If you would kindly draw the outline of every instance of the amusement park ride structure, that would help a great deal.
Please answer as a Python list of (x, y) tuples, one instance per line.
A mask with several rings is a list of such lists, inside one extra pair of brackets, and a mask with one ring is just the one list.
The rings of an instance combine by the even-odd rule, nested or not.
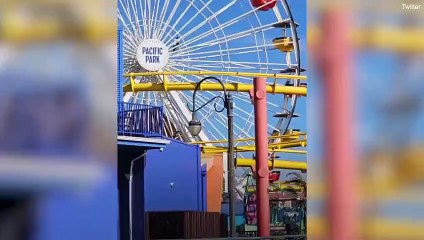
[[(307, 95), (306, 78), (301, 73), (299, 38), (296, 31), (299, 25), (295, 22), (287, 0), (254, 0), (250, 2), (232, 1), (197, 1), (171, 0), (155, 1), (146, 0), (134, 1), (119, 0), (118, 15), (121, 29), (118, 34), (119, 58), (118, 81), (118, 91), (124, 102), (164, 106), (165, 132), (167, 136), (202, 146), (202, 152), (206, 154), (224, 153), (230, 150), (236, 154), (235, 159), (224, 159), (224, 161), (235, 161), (239, 167), (248, 167), (255, 172), (255, 159), (245, 159), (242, 154), (256, 151), (259, 145), (253, 143), (255, 139), (254, 128), (254, 118), (250, 93), (254, 87), (252, 79), (256, 77), (268, 78), (264, 87), (266, 93), (276, 95), (266, 103), (271, 121), (265, 122), (268, 133), (268, 156), (271, 168), (282, 168), (306, 171), (306, 163), (294, 161), (275, 161), (282, 153), (295, 153), (306, 154), (304, 148), (307, 144), (306, 134), (289, 128), (291, 120), (298, 115), (294, 113), (299, 98)], [(215, 113), (214, 109), (223, 107), (217, 99), (211, 102), (214, 107), (205, 107), (214, 91), (221, 92), (223, 89), (232, 93), (234, 100), (234, 123), (235, 147), (228, 148), (225, 131), (229, 131), (224, 115)], [(187, 129), (192, 116), (187, 106), (191, 103), (190, 93), (197, 90), (201, 108), (198, 112), (198, 119), (204, 127), (199, 134), (193, 134)], [(213, 77), (220, 79), (224, 83), (205, 82), (199, 86), (197, 82), (205, 77)], [(235, 236), (235, 227), (231, 224), (231, 236)], [(228, 191), (234, 194), (235, 190), (231, 186)], [(250, 171), (239, 178), (244, 179)], [(263, 230), (261, 235), (270, 233)], [(231, 223), (235, 219), (231, 213)]]

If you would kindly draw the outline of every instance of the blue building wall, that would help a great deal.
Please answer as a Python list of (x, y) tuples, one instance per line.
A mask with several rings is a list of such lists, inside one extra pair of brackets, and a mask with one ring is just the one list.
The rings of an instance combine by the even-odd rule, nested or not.
[(118, 239), (118, 197), (117, 199), (118, 191), (116, 187), (116, 169), (105, 168), (103, 174), (103, 181), (81, 192), (67, 189), (62, 191), (57, 191), (47, 192), (42, 196), (37, 198), (34, 215), (35, 219), (34, 223), (36, 228), (30, 239), (37, 240), (87, 240), (91, 239), (114, 240)]
[(182, 142), (169, 139), (172, 141), (162, 152), (158, 150), (150, 150), (146, 157), (146, 163), (144, 171), (145, 176), (145, 203), (146, 211), (152, 212), (157, 211), (206, 211), (206, 169), (202, 169), (200, 155), (200, 147), (191, 145)]

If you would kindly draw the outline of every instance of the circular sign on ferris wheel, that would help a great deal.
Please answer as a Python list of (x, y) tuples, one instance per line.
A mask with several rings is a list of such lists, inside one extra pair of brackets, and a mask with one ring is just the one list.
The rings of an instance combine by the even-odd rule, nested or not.
[(168, 62), (169, 58), (169, 53), (168, 49), (162, 41), (155, 39), (147, 39), (142, 42), (139, 46), (137, 50), (137, 55), (136, 55), (138, 63), (146, 70), (151, 71), (158, 71), (165, 67)]

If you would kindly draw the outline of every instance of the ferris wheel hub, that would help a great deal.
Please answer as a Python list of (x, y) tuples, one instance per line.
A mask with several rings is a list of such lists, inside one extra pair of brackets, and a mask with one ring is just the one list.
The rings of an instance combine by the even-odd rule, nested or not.
[(169, 57), (169, 53), (168, 49), (165, 44), (161, 41), (157, 39), (146, 39), (141, 43), (137, 49), (137, 53), (136, 57), (138, 62), (142, 68), (148, 71), (159, 71), (163, 69), (168, 63)]

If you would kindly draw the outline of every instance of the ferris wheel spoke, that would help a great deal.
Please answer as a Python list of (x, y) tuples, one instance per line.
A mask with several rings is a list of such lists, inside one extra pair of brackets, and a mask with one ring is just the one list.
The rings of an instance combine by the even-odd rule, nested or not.
[[(188, 65), (181, 65), (184, 67), (188, 68), (188, 70), (194, 70), (203, 71), (207, 71), (207, 69), (195, 67), (192, 67)], [(221, 78), (221, 80), (224, 80), (225, 79), (225, 82), (234, 83), (239, 83), (238, 81), (230, 79), (227, 76), (226, 78)], [(174, 67), (170, 67), (171, 70), (174, 70), (179, 71), (179, 69)], [(180, 78), (185, 79), (186, 79), (188, 78), (184, 76), (180, 76)], [(201, 78), (198, 76), (194, 76), (199, 79)], [(241, 78), (243, 77), (238, 77)]]
[[(136, 52), (133, 47), (132, 47), (125, 45), (123, 47), (124, 51), (123, 55), (126, 57), (134, 58), (132, 57), (134, 57)], [(134, 44), (135, 46), (135, 43), (131, 43), (130, 41), (126, 41), (129, 45), (133, 45)]]
[(178, 103), (175, 103), (174, 99), (171, 97), (166, 93), (163, 94), (166, 95), (162, 98), (164, 103), (165, 108), (167, 111), (166, 115), (168, 119), (171, 119), (172, 123), (168, 121), (170, 123), (169, 128), (173, 129), (173, 125), (175, 127), (184, 138), (188, 139), (188, 134), (186, 130), (185, 129), (186, 120), (183, 116), (183, 114), (178, 107)]
[[(147, 31), (147, 26), (146, 22), (145, 11), (142, 2), (142, 0), (134, 0), (137, 8), (139, 12), (139, 15), (136, 16), (138, 17), (140, 16), (142, 23), (142, 25), (143, 29), (140, 28), (139, 32), (140, 32), (143, 39), (146, 35)], [(140, 22), (140, 19), (135, 20), (138, 22)]]
[(123, 37), (125, 44), (124, 43), (124, 48), (127, 47), (127, 43), (131, 45), (131, 47), (135, 47), (137, 45), (136, 43), (138, 39), (138, 37), (128, 33), (132, 31), (128, 28), (128, 26), (124, 24), (123, 23), (125, 30), (123, 32)]
[[(135, 40), (136, 39), (138, 38), (137, 32), (138, 33), (136, 26), (133, 24), (132, 24), (134, 20), (132, 15), (130, 11), (130, 8), (127, 1), (127, 3), (122, 9), (125, 15), (123, 15), (121, 13), (119, 9), (118, 8), (118, 13), (120, 17), (122, 24), (127, 30), (126, 32), (131, 33)], [(128, 27), (128, 25), (131, 25), (132, 30), (131, 31)], [(125, 16), (126, 19), (124, 19), (124, 16)]]
[[(124, 31), (124, 39), (125, 37), (128, 39), (132, 39), (133, 41), (137, 41), (139, 38), (139, 36), (132, 32), (137, 32), (137, 31), (134, 25), (130, 23), (127, 23), (127, 22), (123, 17), (119, 10), (118, 11), (119, 16), (118, 18), (120, 21), (122, 25), (125, 29), (127, 31)], [(130, 21), (131, 23), (131, 17), (127, 15), (128, 14), (124, 11), (129, 22)], [(127, 26), (131, 24), (132, 30)]]
[[(250, 96), (248, 94), (240, 93), (233, 93), (233, 96), (241, 101), (248, 103), (251, 103)], [(279, 108), (280, 106), (272, 102), (268, 102), (267, 105), (275, 108)], [(272, 111), (273, 113), (277, 113), (276, 111)]]
[[(132, 58), (136, 55), (133, 55), (137, 52), (132, 47), (125, 44), (123, 47), (123, 56)], [(133, 44), (128, 41), (125, 41), (125, 43), (129, 43), (127, 44), (131, 45)]]
[(224, 38), (219, 39), (215, 39), (191, 46), (189, 45), (192, 43), (197, 42), (192, 40), (188, 42), (185, 42), (184, 45), (181, 45), (180, 48), (187, 47), (188, 52), (194, 52), (201, 49), (208, 47), (212, 47), (219, 44), (231, 42), (230, 41), (241, 39), (239, 38), (249, 37), (253, 34), (257, 33), (263, 30), (265, 31), (268, 30), (273, 29), (272, 24), (268, 24), (244, 31), (242, 32), (229, 35)]
[(180, 69), (175, 68), (178, 67), (184, 68), (188, 66), (187, 65), (175, 62), (171, 62), (170, 60), (169, 65), (168, 67), (167, 65), (167, 69), (175, 69), (176, 71), (180, 71)]
[[(248, 62), (232, 61), (228, 61), (210, 60), (202, 60), (202, 63), (213, 63), (217, 64), (219, 63), (223, 64), (234, 65), (242, 67), (256, 67), (257, 65), (272, 66), (287, 66), (287, 64), (283, 63), (278, 63), (262, 62), (264, 63), (256, 62)], [(182, 60), (177, 60), (180, 62), (199, 62), (195, 59), (180, 59)], [(255, 65), (253, 66), (247, 66), (249, 65)]]
[(181, 109), (181, 106), (175, 101), (174, 97), (170, 95), (171, 94), (165, 92), (166, 96), (166, 99), (170, 102), (171, 106), (170, 109), (174, 109), (172, 110), (179, 114), (178, 115), (179, 122), (184, 123), (188, 123), (187, 119)]
[[(217, 70), (224, 69), (233, 70), (231, 69), (242, 70), (254, 70), (275, 71), (279, 71), (284, 64), (275, 64), (273, 65), (269, 63), (265, 64), (266, 63), (260, 64), (262, 63), (248, 63), (253, 65), (251, 66), (244, 64), (249, 62), (242, 63), (238, 62), (230, 62), (218, 61), (207, 64), (198, 65), (190, 64), (190, 62), (197, 62), (195, 61), (187, 61), (187, 65), (181, 62), (175, 61), (170, 61), (170, 66), (176, 67), (175, 66), (186, 68), (189, 70), (193, 70), (208, 71), (216, 69)], [(249, 78), (240, 76), (240, 78), (252, 80)], [(260, 67), (260, 65), (265, 65), (264, 67)]]
[(144, 8), (146, 11), (146, 16), (145, 16), (146, 18), (147, 32), (145, 32), (146, 36), (149, 37), (149, 32), (151, 28), (151, 17), (150, 8), (151, 0), (145, 0)]
[(131, 3), (130, 5), (133, 13), (132, 15), (134, 16), (134, 20), (131, 21), (134, 23), (135, 21), (135, 27), (133, 23), (132, 25), (136, 28), (136, 30), (135, 32), (139, 34), (139, 36), (143, 37), (144, 35), (141, 31), (141, 27), (138, 18), (138, 12), (136, 4), (136, 1), (130, 1)]
[(157, 26), (157, 22), (159, 21), (158, 17), (160, 4), (162, 2), (159, 0), (155, 0), (157, 1), (154, 1), (153, 13), (152, 22), (153, 20), (153, 25), (151, 31), (152, 29), (152, 38), (157, 38), (156, 33)]
[[(118, 18), (120, 19), (122, 23), (125, 27), (130, 24), (133, 20), (132, 16), (129, 11), (128, 1), (126, 5), (122, 4), (124, 3), (120, 1), (121, 5), (121, 8), (124, 14), (124, 16), (121, 12), (120, 8), (118, 8)], [(134, 32), (136, 32), (136, 30), (132, 24), (131, 25), (132, 29), (133, 27)], [(123, 18), (125, 17), (126, 19)]]
[(261, 70), (265, 68), (260, 69), (262, 68), (246, 67), (239, 67), (224, 66), (214, 65), (189, 65), (194, 68), (195, 67), (206, 69), (210, 69), (214, 70), (225, 69), (231, 70), (232, 69), (246, 70), (250, 70), (254, 69)]
[[(243, 98), (239, 96), (245, 96), (240, 94), (235, 93), (234, 95), (233, 93), (233, 97), (238, 100), (244, 102), (250, 105), (251, 105), (251, 102), (250, 97), (247, 97)], [(239, 108), (239, 112), (240, 111), (246, 114), (247, 115), (248, 115), (250, 114), (243, 109), (244, 108)], [(269, 108), (268, 111), (269, 112), (273, 114), (275, 114), (278, 112)], [(268, 105), (274, 105), (270, 102), (267, 102)]]
[[(215, 38), (219, 38), (218, 34), (217, 36), (217, 31), (215, 31), (213, 26), (212, 25), (210, 21), (207, 21), (208, 25), (209, 23), (210, 28), (213, 32), (213, 36), (214, 34)], [(208, 7), (205, 8), (213, 15), (216, 14)], [(206, 16), (202, 11), (201, 15), (206, 19), (208, 18)], [(225, 32), (221, 30), (222, 35), (225, 37), (226, 37)], [(222, 50), (222, 46), (218, 44), (219, 50)], [(220, 57), (222, 61), (224, 56), (224, 54), (220, 54), (222, 55)], [(185, 46), (181, 47), (185, 50), (188, 48)], [(217, 18), (215, 17), (216, 22), (219, 24), (219, 22)], [(197, 11), (200, 11), (196, 6), (195, 7)], [(230, 58), (229, 54), (227, 54), (227, 57)], [(199, 1), (205, 4), (202, 0)], [(228, 46), (226, 43), (226, 48), (228, 48)], [(185, 42), (182, 43), (185, 45)]]
[[(271, 71), (276, 71), (280, 70), (278, 68), (262, 67), (254, 67), (248, 66), (250, 67), (232, 66), (227, 66), (211, 65), (207, 65), (203, 64), (205, 65), (189, 65), (194, 68), (194, 67), (206, 69), (217, 70), (223, 69), (234, 70), (255, 70)], [(180, 64), (179, 66), (181, 66)]]
[[(213, 30), (217, 31), (222, 30), (236, 23), (245, 18), (256, 11), (256, 9), (253, 9), (241, 15), (240, 16), (226, 22), (219, 26), (219, 27)], [(194, 41), (194, 40), (197, 41), (206, 37), (213, 33), (209, 31), (210, 32), (206, 32), (191, 40), (190, 39), (190, 43)], [(186, 37), (187, 34), (186, 34), (182, 36), (182, 38)]]
[(148, 18), (146, 4), (145, 0), (143, 5), (143, 0), (138, 0), (138, 1), (140, 8), (140, 13), (143, 25), (143, 29), (144, 37), (147, 37), (148, 27)]
[[(245, 132), (250, 132), (251, 130), (251, 126), (253, 125), (254, 121), (254, 109), (252, 109), (250, 114), (248, 118), (247, 118), (245, 122), (245, 126), (243, 127), (243, 131), (244, 132), (240, 133), (240, 138), (250, 137), (247, 135), (242, 133)], [(237, 141), (236, 146), (240, 143), (238, 142)], [(246, 126), (251, 125), (248, 127)]]
[[(237, 76), (237, 78), (231, 78), (231, 79), (227, 76), (226, 75), (224, 79), (222, 76), (221, 80), (225, 80), (226, 82), (233, 83), (247, 83), (251, 84), (253, 80), (252, 78), (240, 76)], [(177, 64), (179, 66), (187, 68), (189, 70), (208, 71), (205, 68), (193, 67), (189, 65)], [(173, 66), (169, 66), (170, 71), (171, 70), (178, 71), (181, 70)], [(187, 79), (186, 77), (182, 76), (180, 76), (180, 78)], [(199, 78), (199, 76), (197, 76), (195, 77)], [(242, 81), (239, 80), (244, 80)]]
[[(190, 1), (189, 5), (188, 5), (172, 26), (171, 29), (175, 29), (175, 28), (177, 25), (185, 15), (190, 8), (194, 3), (194, 1)], [(166, 29), (164, 29), (164, 30), (160, 32), (159, 36), (165, 43), (167, 40), (168, 36), (170, 36), (171, 32), (170, 30), (162, 39), (162, 37)]]
[[(272, 22), (271, 24), (263, 25), (243, 31), (229, 35), (226, 36), (223, 40), (221, 39), (216, 39), (199, 44), (193, 46), (193, 47), (202, 46), (212, 46), (223, 42), (228, 42), (242, 38), (247, 37), (251, 37), (252, 35), (262, 31), (265, 31), (273, 29), (272, 24), (273, 26)], [(186, 44), (190, 44), (196, 42), (194, 41), (190, 42), (186, 42)]]
[[(204, 20), (195, 27), (193, 28), (189, 31), (184, 34), (181, 38), (186, 38), (212, 20), (224, 12), (236, 3), (239, 0), (233, 0), (233, 1), (229, 3), (216, 12)], [(204, 7), (199, 11), (202, 11), (210, 4), (208, 3), (204, 5)], [(175, 44), (174, 42), (173, 44)]]
[[(171, 37), (169, 41), (165, 42), (165, 45), (169, 45), (171, 46), (177, 43), (176, 39), (172, 44), (169, 44), (170, 42), (171, 41), (177, 37), (177, 36), (182, 36), (180, 37), (181, 39), (185, 38), (179, 33), (183, 30), (200, 14), (201, 14), (204, 9), (206, 9), (207, 6), (212, 3), (213, 0), (209, 0), (206, 4), (203, 5), (203, 7), (196, 11), (196, 13), (180, 28), (179, 27), (179, 31), (178, 31)], [(174, 23), (173, 28), (176, 28), (176, 26)], [(167, 19), (169, 20), (171, 19)], [(169, 21), (168, 22), (169, 25)]]
[[(215, 121), (216, 122), (223, 127), (227, 132), (228, 129), (228, 125), (227, 127), (226, 121), (222, 115), (221, 114), (217, 114), (218, 116), (218, 118), (213, 118)], [(208, 118), (203, 115), (201, 116), (204, 116), (200, 119), (198, 119), (202, 122), (207, 121), (210, 125), (212, 127), (217, 131), (220, 132), (215, 126), (216, 124), (211, 123), (210, 118)], [(200, 99), (201, 103), (205, 104), (205, 103), (209, 100), (202, 96), (198, 96), (198, 99)], [(227, 138), (222, 134), (220, 135), (224, 138)]]
[[(159, 38), (161, 30), (162, 24), (164, 22), (165, 16), (169, 6), (170, 0), (165, 0), (164, 6), (162, 8), (160, 14), (158, 18), (159, 20), (159, 24), (154, 30), (156, 34), (157, 37)], [(157, 1), (159, 6), (160, 1)]]
[[(248, 70), (253, 70), (251, 69), (260, 70), (273, 70), (268, 68), (263, 68), (243, 66), (244, 67), (238, 66), (222, 66), (222, 64), (218, 64), (214, 65), (210, 64), (203, 64), (201, 65), (190, 65), (190, 67), (195, 68), (210, 69), (214, 69), (218, 70), (223, 69), (229, 69)], [(176, 63), (175, 62), (174, 66), (184, 66), (188, 67), (188, 65), (184, 65)]]
[[(174, 54), (170, 56), (170, 59), (179, 58), (190, 56), (192, 60), (193, 59), (201, 59), (208, 58), (208, 56), (220, 56), (225, 53), (230, 53), (231, 55), (235, 55), (251, 53), (257, 53), (254, 51), (268, 51), (275, 50), (275, 48), (268, 48), (275, 46), (272, 44), (265, 44), (261, 45), (253, 46), (242, 47), (230, 49), (226, 49), (209, 51), (190, 53), (178, 54)], [(219, 55), (209, 55), (212, 54), (216, 54), (214, 53), (219, 53)], [(191, 57), (194, 56), (198, 56), (196, 55), (200, 55), (200, 57)]]
[(147, 8), (147, 1), (145, 0), (142, 3), (142, 0), (139, 0), (140, 9), (142, 13), (141, 12), (142, 16), (143, 24), (143, 29), (144, 37), (147, 38), (148, 36), (149, 22), (149, 18)]
[[(260, 63), (262, 62), (261, 59), (260, 55), (260, 51), (258, 47), (256, 49), (256, 53), (259, 64)], [(255, 42), (256, 44), (254, 45), (258, 46), (259, 45), (257, 37), (257, 34), (253, 34), (254, 40), (255, 38)], [(249, 25), (250, 23), (251, 28), (253, 28), (253, 26), (250, 20), (251, 19), (248, 19)], [(268, 58), (264, 59), (267, 61), (265, 62), (268, 62)], [(255, 12), (255, 16), (257, 16), (256, 14)], [(266, 69), (267, 71), (270, 69)], [(262, 32), (263, 34), (263, 31)]]
[[(161, 39), (164, 31), (168, 28), (169, 25), (170, 27), (170, 22), (174, 16), (181, 2), (181, 0), (177, 0), (169, 16), (168, 16), (166, 21), (163, 27), (163, 29), (159, 34), (158, 38)], [(173, 29), (172, 26), (171, 29)]]
[(278, 7), (274, 7), (276, 8), (273, 8), (274, 13), (277, 18), (279, 22), (283, 21), (283, 19), (281, 15), (280, 11)]
[[(187, 77), (188, 76), (180, 75), (182, 76), (178, 76), (178, 78), (183, 80), (187, 82), (195, 82)], [(175, 67), (170, 66), (169, 69), (174, 71), (178, 71), (181, 70)], [(177, 82), (176, 80), (175, 82)]]
[(159, 97), (158, 99), (158, 93), (157, 92), (153, 92), (154, 106), (159, 106), (158, 101)]
[(172, 54), (170, 57), (170, 59), (174, 58), (190, 56), (203, 55), (202, 57), (205, 57), (209, 55), (207, 54), (222, 53), (227, 53), (236, 54), (240, 52), (243, 52), (243, 50), (254, 49), (258, 49), (256, 48), (267, 50), (275, 50), (272, 48), (266, 48), (268, 47), (272, 47), (275, 45), (271, 44), (262, 44), (264, 45), (254, 46), (250, 46), (234, 48), (219, 50), (208, 51), (191, 53), (177, 54)]
[[(167, 131), (169, 131), (169, 135), (167, 136), (175, 136), (176, 132), (174, 132), (174, 127), (172, 126), (176, 126), (175, 125), (171, 123), (170, 118), (170, 114), (168, 108), (164, 107), (166, 108), (162, 108), (164, 109), (165, 120), (164, 118), (165, 122), (165, 125), (167, 125), (169, 130)], [(163, 98), (165, 97), (161, 94), (162, 95), (161, 98)]]

